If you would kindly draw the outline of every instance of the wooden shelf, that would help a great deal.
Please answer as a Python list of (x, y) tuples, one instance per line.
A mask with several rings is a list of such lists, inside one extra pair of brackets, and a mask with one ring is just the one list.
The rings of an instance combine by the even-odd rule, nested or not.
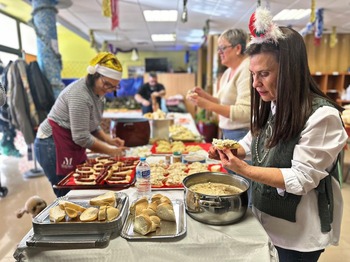
[(315, 73), (311, 75), (319, 86), (321, 90), (325, 93), (329, 92), (330, 93), (334, 93), (335, 89), (338, 93), (338, 97), (342, 96), (341, 95), (350, 84), (350, 73), (337, 73), (327, 74), (319, 73)]

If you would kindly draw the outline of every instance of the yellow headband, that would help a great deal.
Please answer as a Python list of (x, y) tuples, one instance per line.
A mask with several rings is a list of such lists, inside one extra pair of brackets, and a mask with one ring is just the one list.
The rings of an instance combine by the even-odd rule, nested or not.
[(98, 54), (90, 61), (90, 65), (87, 68), (87, 72), (90, 74), (94, 74), (97, 72), (107, 77), (117, 80), (121, 80), (122, 76), (122, 66), (118, 59), (117, 60), (116, 56), (111, 53), (107, 52), (103, 52)]

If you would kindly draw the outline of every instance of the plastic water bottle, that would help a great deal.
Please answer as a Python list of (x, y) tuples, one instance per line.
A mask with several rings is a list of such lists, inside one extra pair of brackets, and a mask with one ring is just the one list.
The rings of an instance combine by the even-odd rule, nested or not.
[(147, 196), (145, 197), (150, 197), (151, 193), (151, 176), (150, 165), (146, 162), (146, 158), (141, 156), (139, 164), (136, 167), (136, 181), (137, 193), (138, 197)]

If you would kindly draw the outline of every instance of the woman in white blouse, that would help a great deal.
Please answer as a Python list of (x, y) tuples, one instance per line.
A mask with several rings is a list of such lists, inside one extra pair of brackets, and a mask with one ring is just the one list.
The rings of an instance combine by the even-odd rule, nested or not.
[[(270, 237), (278, 252), (280, 261), (316, 261), (327, 246), (338, 245), (342, 214), (342, 199), (339, 181), (337, 181), (337, 157), (344, 146), (348, 137), (343, 127), (340, 115), (341, 108), (324, 94), (320, 90), (310, 75), (305, 44), (301, 35), (292, 29), (285, 27), (279, 28), (272, 23), (272, 18), (267, 10), (258, 8), (251, 20), (250, 28), (253, 38), (247, 50), (250, 60), (250, 69), (252, 76), (252, 114), (251, 131), (239, 142), (238, 157), (234, 156), (229, 150), (218, 151), (224, 167), (234, 171), (252, 180), (252, 209)], [(252, 156), (252, 166), (241, 159)], [(211, 147), (209, 155), (215, 157), (216, 150)], [(270, 22), (265, 26), (262, 20)]]

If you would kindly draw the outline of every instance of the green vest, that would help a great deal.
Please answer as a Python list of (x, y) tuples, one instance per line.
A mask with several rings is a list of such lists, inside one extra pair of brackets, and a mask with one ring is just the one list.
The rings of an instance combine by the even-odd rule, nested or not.
[[(300, 138), (300, 134), (286, 142), (280, 142), (274, 147), (270, 149), (266, 149), (264, 145), (265, 139), (270, 136), (274, 123), (274, 116), (270, 115), (268, 122), (261, 131), (259, 136), (253, 138), (251, 148), (253, 165), (255, 166), (285, 168), (290, 168), (294, 149)], [(270, 215), (293, 222), (296, 222), (296, 210), (302, 196), (285, 192), (283, 196), (279, 195), (276, 188), (260, 183), (253, 181), (252, 184), (252, 202), (255, 207), (261, 211)], [(336, 177), (339, 182), (337, 164), (332, 168), (330, 175), (321, 180), (316, 190), (318, 193), (318, 206), (322, 232), (328, 232), (332, 229), (330, 225), (333, 219), (333, 195), (331, 181), (331, 176)], [(313, 101), (312, 110), (312, 114), (320, 107), (325, 105), (334, 107), (334, 106), (322, 98), (315, 98)]]

